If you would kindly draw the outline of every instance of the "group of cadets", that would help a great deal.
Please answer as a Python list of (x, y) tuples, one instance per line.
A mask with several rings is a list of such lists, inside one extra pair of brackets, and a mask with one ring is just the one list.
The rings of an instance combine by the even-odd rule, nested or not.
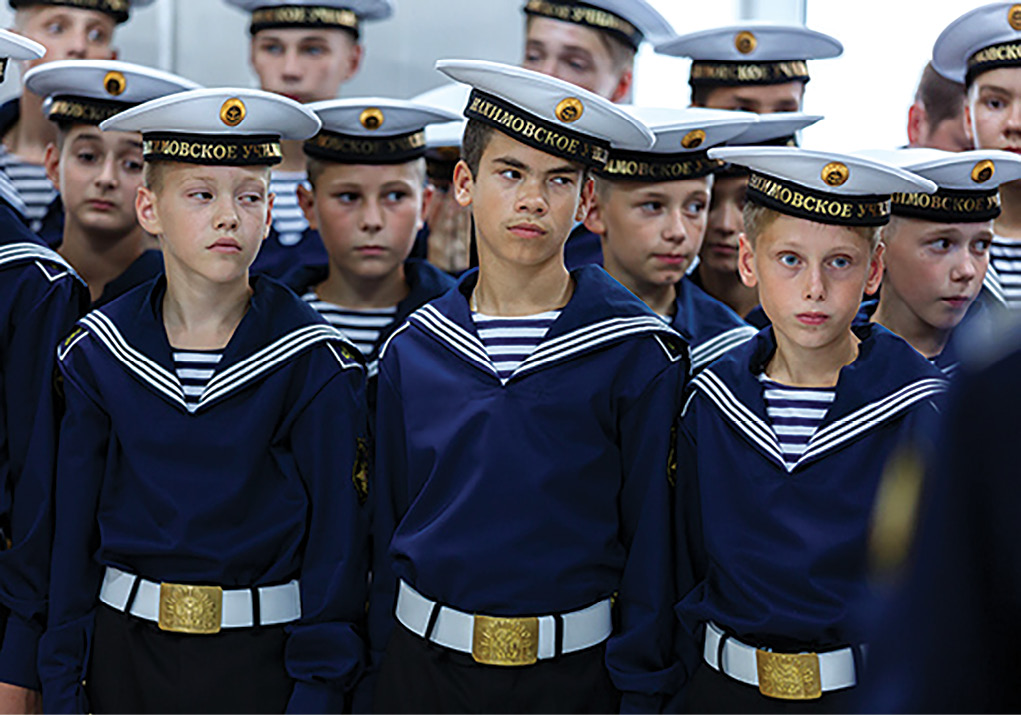
[[(986, 446), (1008, 440), (1018, 390), (1017, 328), (1003, 328), (1021, 296), (1021, 6), (996, 2), (961, 16), (939, 36), (908, 117), (909, 148), (849, 154), (798, 148), (797, 132), (823, 118), (801, 112), (810, 61), (840, 56), (838, 40), (803, 27), (751, 23), (681, 35), (644, 0), (526, 0), (522, 67), (480, 60), (440, 60), (435, 67), (453, 83), (408, 101), (384, 96), (335, 99), (361, 63), (360, 24), (393, 16), (392, 0), (226, 0), (251, 15), (251, 63), (262, 89), (203, 88), (182, 77), (113, 59), (112, 32), (147, 0), (14, 0), (14, 31), (0, 31), (0, 57), (26, 67), (23, 93), (0, 108), (0, 537), (0, 712), (814, 712), (1017, 707), (1010, 644), (1021, 587), (996, 583), (989, 563), (1014, 563), (1013, 473)], [(647, 41), (663, 54), (691, 58), (691, 109), (629, 106), (636, 52)]]

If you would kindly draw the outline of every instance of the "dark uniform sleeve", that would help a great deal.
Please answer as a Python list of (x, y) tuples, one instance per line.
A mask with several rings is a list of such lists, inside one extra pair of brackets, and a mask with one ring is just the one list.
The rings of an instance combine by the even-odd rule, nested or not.
[(368, 516), (362, 502), (367, 473), (367, 428), (365, 377), (363, 369), (350, 367), (331, 378), (311, 400), (294, 423), (291, 433), (293, 452), (308, 494), (310, 511), (300, 580), (302, 619), (290, 628), (285, 657), (287, 672), (296, 682), (287, 712), (342, 712), (345, 697), (361, 674), (365, 658), (365, 646), (360, 627), (364, 620), (368, 585)]
[(33, 280), (19, 287), (19, 303), (27, 307), (10, 318), (12, 328), (8, 343), (2, 346), (3, 416), (0, 420), (6, 422), (8, 473), (11, 507), (8, 537), (12, 547), (0, 554), (0, 600), (9, 610), (0, 653), (0, 681), (34, 689), (39, 689), (36, 661), (39, 638), (45, 625), (49, 559), (52, 534), (52, 494), (59, 406), (53, 390), (56, 346), (69, 333), (84, 307), (85, 287), (69, 274), (52, 282), (30, 265), (27, 269)]
[(607, 645), (607, 666), (614, 684), (623, 693), (621, 712), (658, 712), (675, 686), (678, 670), (673, 654), (673, 644), (675, 591), (672, 574), (671, 512), (670, 485), (672, 473), (669, 463), (674, 448), (671, 442), (672, 426), (678, 413), (687, 365), (679, 359), (661, 371), (638, 396), (627, 401), (619, 421), (623, 481), (620, 495), (621, 537), (627, 555), (617, 599), (617, 626)]
[(40, 644), (39, 667), (43, 688), (44, 710), (52, 713), (89, 712), (82, 682), (85, 677), (95, 613), (103, 572), (94, 556), (99, 546), (97, 508), (106, 470), (111, 436), (110, 419), (78, 370), (80, 351), (73, 348), (58, 361), (65, 397), (65, 410), (60, 430), (56, 470), (55, 519), (48, 626)]

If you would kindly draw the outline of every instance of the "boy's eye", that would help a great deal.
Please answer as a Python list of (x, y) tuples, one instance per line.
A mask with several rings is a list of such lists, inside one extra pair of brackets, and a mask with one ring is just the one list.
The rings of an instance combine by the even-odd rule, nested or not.
[(393, 190), (385, 193), (384, 199), (388, 202), (396, 203), (401, 201), (409, 195), (408, 192), (401, 190)]
[(516, 180), (521, 178), (521, 173), (516, 169), (508, 168), (501, 171), (499, 175), (507, 179)]
[(573, 70), (580, 73), (585, 72), (589, 70), (589, 64), (585, 62), (577, 60), (572, 60), (568, 62), (568, 66)]
[(799, 258), (793, 254), (783, 254), (778, 258), (781, 264), (787, 267), (796, 267), (800, 262)]
[(706, 203), (701, 200), (694, 200), (687, 203), (684, 210), (690, 215), (696, 216), (706, 210)]
[(318, 57), (326, 54), (326, 49), (321, 46), (309, 46), (302, 49), (303, 54), (314, 57)]
[(651, 213), (655, 213), (660, 211), (663, 209), (663, 205), (661, 201), (650, 200), (640, 204), (640, 208), (644, 211)]
[(211, 200), (213, 196), (212, 192), (204, 190), (197, 190), (192, 192), (188, 195), (192, 198), (203, 200)]
[(977, 253), (984, 253), (988, 252), (991, 246), (991, 241), (987, 239), (980, 239), (973, 243), (973, 251)]
[(273, 43), (271, 44), (266, 44), (262, 45), (261, 50), (266, 53), (273, 55), (279, 55), (283, 54), (284, 50), (283, 46), (281, 44)]
[(951, 248), (952, 244), (950, 240), (945, 238), (941, 238), (931, 242), (930, 246), (935, 250), (939, 252), (946, 252)]
[(55, 35), (60, 34), (65, 30), (63, 22), (58, 21), (54, 21), (45, 26), (44, 30), (48, 34)]
[(143, 169), (143, 163), (141, 160), (130, 159), (123, 161), (123, 166), (126, 171), (133, 173), (140, 173)]
[(96, 161), (97, 157), (96, 153), (89, 151), (79, 151), (76, 155), (77, 160), (83, 163), (92, 163)]
[(994, 110), (998, 110), (1003, 108), (1006, 106), (1006, 102), (999, 98), (990, 98), (985, 101), (985, 105), (989, 108)]
[(568, 176), (556, 176), (551, 179), (553, 183), (562, 186), (569, 186), (574, 183), (572, 178)]
[(99, 44), (107, 44), (109, 40), (107, 33), (102, 28), (93, 28), (88, 31), (87, 38), (90, 43)]
[(242, 194), (240, 198), (242, 202), (254, 204), (263, 202), (263, 196), (258, 193), (245, 193), (247, 194)]
[(358, 194), (354, 192), (345, 191), (334, 194), (334, 198), (338, 201), (346, 204), (355, 203), (360, 198)]
[(842, 270), (847, 268), (851, 266), (851, 262), (849, 258), (837, 256), (831, 260), (831, 264), (834, 268)]

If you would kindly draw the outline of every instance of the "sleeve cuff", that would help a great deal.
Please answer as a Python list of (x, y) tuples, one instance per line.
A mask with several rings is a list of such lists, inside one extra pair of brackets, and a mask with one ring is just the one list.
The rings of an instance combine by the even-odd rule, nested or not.
[(11, 613), (8, 618), (0, 651), (0, 681), (38, 691), (40, 687), (37, 665), (37, 658), (40, 632), (34, 625)]

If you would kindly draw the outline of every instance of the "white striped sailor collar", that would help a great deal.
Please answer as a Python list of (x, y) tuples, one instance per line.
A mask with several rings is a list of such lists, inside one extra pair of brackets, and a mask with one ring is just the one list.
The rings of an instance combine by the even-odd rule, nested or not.
[[(71, 275), (84, 286), (85, 282), (59, 254), (42, 244), (34, 241), (27, 241), (22, 237), (16, 237), (22, 240), (8, 242), (0, 241), (0, 269), (33, 263), (39, 264), (46, 276), (52, 281), (59, 279), (66, 275)], [(54, 273), (49, 271), (41, 264), (48, 264), (57, 269)]]
[(671, 325), (691, 346), (691, 369), (694, 374), (732, 348), (746, 342), (759, 332), (756, 328), (746, 323), (728, 307), (710, 296), (687, 276), (676, 284), (676, 310)]
[[(841, 370), (835, 391), (835, 399), (802, 456), (789, 472), (815, 461), (858, 439), (873, 429), (901, 415), (910, 407), (945, 391), (948, 384), (943, 373), (901, 339), (879, 324), (868, 323), (851, 328), (860, 339), (858, 359)], [(693, 379), (694, 390), (704, 395), (739, 433), (760, 452), (786, 471), (778, 442), (767, 414), (763, 394), (764, 388), (759, 378), (776, 349), (773, 328), (769, 327), (744, 344), (730, 351)]]
[[(597, 266), (583, 266), (570, 272), (575, 282), (574, 293), (531, 356), (524, 361), (504, 384), (522, 375), (568, 360), (639, 334), (654, 334), (669, 360), (688, 360), (688, 346), (678, 334), (644, 304)], [(467, 362), (496, 377), (497, 373), (478, 334), (469, 305), (469, 299), (478, 279), (478, 269), (466, 273), (456, 287), (412, 314), (408, 320)]]
[[(274, 372), (298, 356), (323, 343), (335, 343), (330, 348), (342, 368), (364, 369), (364, 361), (354, 346), (337, 330), (325, 322), (314, 309), (295, 297), (282, 285), (264, 276), (251, 277), (253, 292), (249, 308), (223, 351), (223, 355), (196, 406), (188, 407), (175, 369), (171, 349), (163, 322), (162, 305), (167, 279), (162, 275), (131, 290), (119, 299), (86, 315), (78, 324), (86, 330), (75, 333), (73, 337), (91, 334), (109, 353), (146, 386), (183, 410), (196, 412), (229, 396), (250, 383)], [(57, 352), (61, 360), (77, 342), (72, 339), (63, 343)]]

